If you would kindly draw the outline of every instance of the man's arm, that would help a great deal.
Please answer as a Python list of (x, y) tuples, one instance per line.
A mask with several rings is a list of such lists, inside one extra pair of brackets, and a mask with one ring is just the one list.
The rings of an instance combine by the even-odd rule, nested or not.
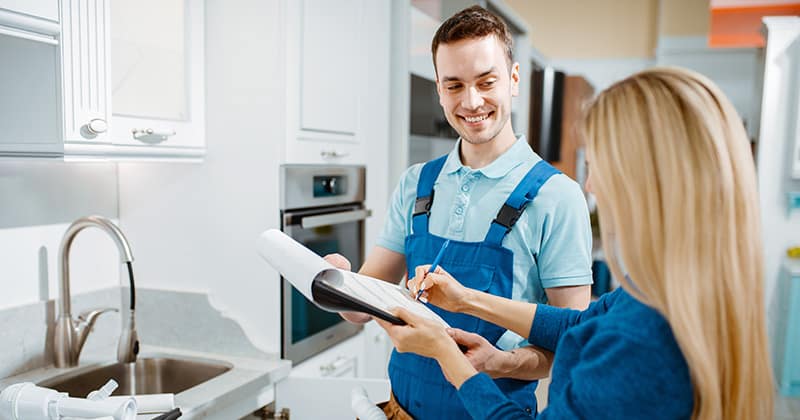
[(395, 284), (398, 284), (402, 280), (406, 273), (406, 264), (404, 255), (380, 246), (375, 246), (360, 269), (358, 273)]
[[(540, 379), (548, 376), (553, 360), (553, 353), (534, 346), (526, 346), (517, 349), (497, 354), (485, 362), (485, 372), (494, 378), (505, 377), (524, 380), (531, 380)], [(591, 288), (587, 285), (580, 286), (568, 286), (545, 289), (548, 299), (548, 303), (552, 306), (582, 310), (587, 308), (590, 300)]]

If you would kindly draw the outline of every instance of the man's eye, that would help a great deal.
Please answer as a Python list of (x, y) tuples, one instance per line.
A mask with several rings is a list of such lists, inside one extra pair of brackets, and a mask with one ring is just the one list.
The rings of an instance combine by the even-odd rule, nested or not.
[(457, 90), (461, 88), (461, 85), (449, 85), (451, 86), (447, 86), (447, 90), (452, 91), (453, 91)]
[(482, 83), (483, 87), (488, 88), (492, 87), (495, 83), (497, 81), (493, 80), (489, 80), (491, 81), (486, 81)]

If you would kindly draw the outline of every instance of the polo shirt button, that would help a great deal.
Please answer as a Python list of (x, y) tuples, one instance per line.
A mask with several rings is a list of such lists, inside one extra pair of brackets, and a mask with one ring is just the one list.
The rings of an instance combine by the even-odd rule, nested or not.
[(455, 213), (458, 215), (462, 215), (463, 213), (463, 209), (462, 207), (458, 207), (455, 209)]
[(470, 188), (469, 185), (465, 184), (463, 186), (462, 184), (461, 190), (465, 192), (469, 191)]

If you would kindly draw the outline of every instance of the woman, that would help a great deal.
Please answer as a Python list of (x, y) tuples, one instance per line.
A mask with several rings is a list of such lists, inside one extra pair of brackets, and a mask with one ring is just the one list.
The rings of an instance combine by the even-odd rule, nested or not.
[[(548, 406), (539, 416), (550, 418), (628, 418), (771, 419), (774, 393), (766, 341), (763, 300), (761, 242), (754, 167), (747, 137), (736, 111), (718, 88), (705, 77), (687, 70), (664, 68), (640, 72), (604, 90), (588, 108), (583, 128), (587, 141), (587, 160), (591, 166), (586, 187), (596, 195), (604, 244), (612, 272), (623, 287), (600, 298), (584, 312), (511, 301), (465, 288), (442, 269), (426, 274), (426, 267), (418, 267), (408, 287), (415, 294), (421, 285), (429, 302), (448, 310), (470, 313), (527, 337), (530, 343), (555, 352)], [(474, 348), (491, 345), (466, 332), (446, 329), (401, 310), (397, 314), (409, 323), (405, 327), (383, 323), (399, 351), (408, 351), (435, 358), (474, 418), (528, 418), (520, 408), (504, 398), (486, 374), (478, 373), (458, 348), (457, 342)]]

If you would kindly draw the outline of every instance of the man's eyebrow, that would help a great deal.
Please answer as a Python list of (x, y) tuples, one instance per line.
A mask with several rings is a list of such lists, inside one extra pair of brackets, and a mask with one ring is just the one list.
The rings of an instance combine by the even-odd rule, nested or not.
[[(485, 77), (496, 71), (496, 67), (492, 67), (492, 68), (476, 76), (475, 78), (478, 79)], [(446, 76), (442, 78), (442, 82), (460, 81), (461, 80), (457, 77), (450, 76)]]

